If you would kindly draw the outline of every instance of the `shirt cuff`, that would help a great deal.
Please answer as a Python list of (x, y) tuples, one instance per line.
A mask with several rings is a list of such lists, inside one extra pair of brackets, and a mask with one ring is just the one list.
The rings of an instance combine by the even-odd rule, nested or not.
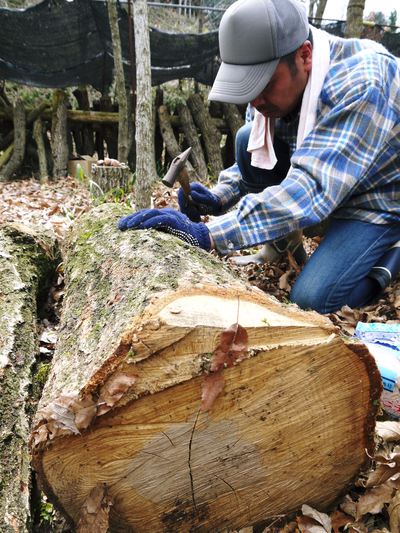
[(209, 221), (206, 225), (211, 235), (216, 249), (220, 254), (225, 255), (239, 249), (251, 246), (247, 241), (245, 237), (245, 233), (241, 230), (240, 225), (237, 219), (237, 211), (232, 211), (220, 216), (213, 220)]

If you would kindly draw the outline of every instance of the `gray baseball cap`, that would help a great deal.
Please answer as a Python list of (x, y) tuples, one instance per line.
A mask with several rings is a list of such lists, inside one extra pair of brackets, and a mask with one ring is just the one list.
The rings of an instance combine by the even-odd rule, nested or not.
[(298, 48), (307, 40), (309, 33), (309, 26), (305, 6), (298, 0), (238, 0), (227, 9), (222, 18), (219, 29), (219, 40), (220, 54), (222, 62), (209, 95), (208, 99), (230, 103), (243, 104), (251, 101), (261, 93), (271, 78), (278, 64), (281, 57), (294, 51)]

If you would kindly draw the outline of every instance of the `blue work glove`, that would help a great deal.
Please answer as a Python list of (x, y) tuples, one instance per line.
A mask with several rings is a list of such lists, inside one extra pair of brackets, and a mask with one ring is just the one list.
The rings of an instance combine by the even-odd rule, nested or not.
[(192, 221), (197, 222), (201, 220), (200, 216), (208, 214), (215, 215), (220, 214), (221, 208), (221, 202), (219, 198), (206, 187), (199, 183), (194, 182), (190, 184), (191, 191), (190, 195), (194, 203), (189, 202), (182, 188), (178, 190), (178, 200), (180, 211), (188, 216)]
[(204, 223), (194, 223), (185, 215), (173, 209), (167, 208), (163, 209), (145, 209), (128, 216), (121, 218), (118, 222), (118, 228), (123, 231), (129, 229), (154, 229), (175, 235), (184, 241), (194, 246), (196, 246), (208, 251), (211, 249), (211, 241), (209, 231), (207, 227)]

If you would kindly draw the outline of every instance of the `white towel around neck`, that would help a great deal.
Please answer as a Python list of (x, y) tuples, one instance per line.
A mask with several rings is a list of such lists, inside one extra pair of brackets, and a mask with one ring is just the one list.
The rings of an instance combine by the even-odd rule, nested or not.
[[(297, 135), (296, 148), (300, 147), (304, 139), (313, 128), (316, 120), (317, 104), (330, 63), (330, 53), (329, 38), (327, 33), (321, 30), (311, 27), (313, 42), (312, 69), (304, 92), (300, 113), (300, 117)], [(253, 124), (249, 139), (247, 150), (251, 153), (251, 164), (256, 167), (269, 170), (275, 167), (277, 160), (273, 146), (274, 124), (274, 119), (265, 118), (262, 114), (255, 110)]]

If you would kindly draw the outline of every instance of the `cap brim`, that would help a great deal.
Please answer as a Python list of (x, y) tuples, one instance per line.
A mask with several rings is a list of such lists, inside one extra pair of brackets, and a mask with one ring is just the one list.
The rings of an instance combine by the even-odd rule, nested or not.
[(263, 90), (270, 80), (279, 62), (279, 58), (270, 62), (251, 65), (236, 65), (222, 62), (211, 90), (207, 99), (229, 103), (240, 104), (244, 104), (249, 102), (256, 98)]

